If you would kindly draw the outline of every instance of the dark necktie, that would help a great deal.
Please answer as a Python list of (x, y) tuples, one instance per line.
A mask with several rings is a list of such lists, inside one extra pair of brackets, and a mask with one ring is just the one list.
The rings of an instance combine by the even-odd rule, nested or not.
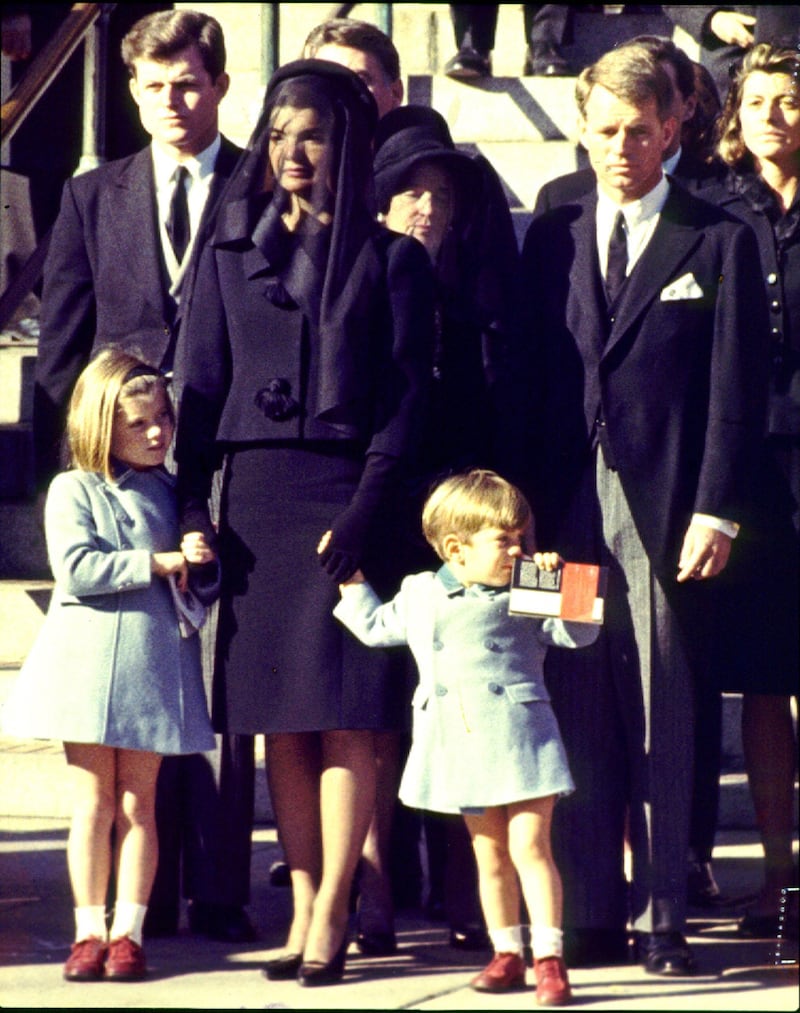
[(181, 166), (177, 169), (175, 185), (170, 203), (166, 227), (167, 232), (178, 263), (182, 262), (185, 253), (190, 240), (190, 224), (186, 183), (189, 172), (185, 166)]
[(613, 303), (617, 296), (625, 280), (628, 260), (627, 245), (623, 213), (618, 210), (609, 242), (605, 284), (609, 303)]

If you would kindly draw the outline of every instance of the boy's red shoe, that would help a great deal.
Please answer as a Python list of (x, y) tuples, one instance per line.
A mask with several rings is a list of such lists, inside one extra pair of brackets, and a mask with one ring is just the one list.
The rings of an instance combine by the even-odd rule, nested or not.
[(91, 936), (83, 940), (74, 943), (71, 948), (71, 953), (64, 966), (63, 975), (66, 980), (73, 981), (90, 981), (102, 979), (104, 972), (104, 965), (107, 949), (106, 943), (97, 937)]
[(536, 981), (536, 1000), (538, 1005), (545, 1006), (552, 1006), (565, 1005), (571, 1002), (572, 996), (566, 967), (562, 958), (553, 956), (534, 960), (534, 970)]
[(139, 980), (146, 976), (146, 964), (143, 949), (127, 936), (123, 936), (110, 942), (105, 967), (105, 974), (107, 979), (120, 981)]
[(471, 982), (471, 987), (477, 991), (499, 993), (524, 988), (526, 966), (523, 958), (520, 954), (511, 952), (502, 952), (495, 954), (489, 964)]

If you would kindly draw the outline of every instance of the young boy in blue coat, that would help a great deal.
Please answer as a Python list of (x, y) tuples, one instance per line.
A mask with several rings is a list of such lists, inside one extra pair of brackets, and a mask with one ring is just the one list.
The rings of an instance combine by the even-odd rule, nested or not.
[[(529, 505), (519, 490), (492, 471), (478, 469), (448, 478), (435, 488), (423, 508), (423, 533), (445, 564), (438, 571), (408, 575), (392, 602), (382, 604), (359, 570), (340, 589), (342, 598), (333, 613), (367, 646), (410, 646), (421, 677), (413, 701), (413, 740), (400, 787), (400, 797), (407, 806), (464, 816), (476, 856), (482, 907), (495, 953), (491, 962), (471, 983), (479, 991), (502, 992), (525, 986), (520, 887), (530, 915), (538, 1005), (564, 1005), (572, 996), (562, 955), (561, 882), (550, 848), (550, 828), (555, 799), (574, 790), (558, 727), (543, 680), (543, 662), (548, 645), (572, 648), (588, 645), (597, 637), (597, 625), (509, 615), (509, 586), (514, 558), (523, 554), (522, 540), (532, 521)], [(544, 569), (555, 569), (560, 563), (557, 553), (537, 553), (533, 559)]]

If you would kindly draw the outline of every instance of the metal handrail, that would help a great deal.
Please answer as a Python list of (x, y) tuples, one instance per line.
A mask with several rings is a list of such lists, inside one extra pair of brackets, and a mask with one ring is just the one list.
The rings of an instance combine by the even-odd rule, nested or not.
[(82, 42), (97, 19), (107, 10), (113, 9), (117, 4), (87, 3), (75, 3), (61, 26), (34, 59), (24, 76), (12, 90), (8, 98), (2, 105), (2, 122), (0, 126), (0, 143), (10, 140), (13, 135), (49, 86), (72, 54)]

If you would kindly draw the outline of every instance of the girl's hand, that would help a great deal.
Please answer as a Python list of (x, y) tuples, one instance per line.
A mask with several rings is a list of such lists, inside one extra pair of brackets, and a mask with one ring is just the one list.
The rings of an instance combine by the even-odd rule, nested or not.
[(541, 569), (549, 572), (557, 569), (563, 564), (563, 560), (557, 552), (536, 552), (533, 556), (534, 563)]
[(216, 554), (209, 546), (202, 532), (189, 532), (184, 535), (180, 547), (183, 555), (189, 564), (202, 564), (213, 562), (216, 558)]
[(173, 574), (177, 576), (177, 584), (180, 591), (185, 592), (188, 587), (188, 562), (181, 551), (153, 553), (151, 557), (151, 572), (159, 577), (166, 578)]

